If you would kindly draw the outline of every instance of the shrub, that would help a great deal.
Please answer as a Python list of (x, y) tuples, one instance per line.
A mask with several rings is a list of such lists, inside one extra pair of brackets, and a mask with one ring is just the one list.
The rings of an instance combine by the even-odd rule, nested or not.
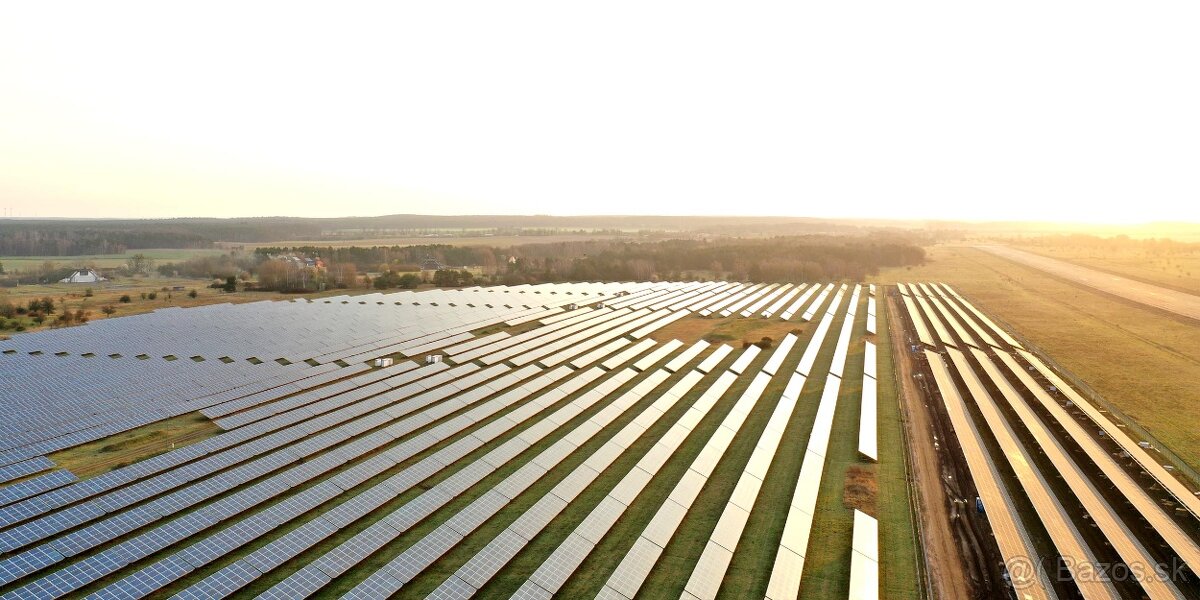
[(131, 302), (131, 298), (130, 296), (126, 294), (127, 295), (122, 295), (118, 300), (122, 303), (129, 303)]
[(418, 287), (421, 281), (418, 275), (411, 273), (407, 273), (399, 277), (398, 282), (399, 287), (403, 289), (414, 289)]

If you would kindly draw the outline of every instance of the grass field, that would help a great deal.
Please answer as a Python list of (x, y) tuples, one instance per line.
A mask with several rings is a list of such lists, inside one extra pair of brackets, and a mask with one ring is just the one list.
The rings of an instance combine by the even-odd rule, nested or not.
[(34, 257), (26, 256), (0, 257), (0, 262), (7, 271), (25, 271), (36, 270), (48, 261), (56, 263), (60, 268), (71, 268), (89, 266), (99, 268), (113, 268), (123, 266), (129, 257), (140, 253), (154, 260), (159, 264), (182, 261), (195, 256), (215, 256), (227, 252), (221, 249), (141, 249), (130, 250), (122, 254), (63, 256), (52, 256)]
[(1182, 253), (1156, 255), (1137, 250), (1103, 250), (1090, 247), (1081, 247), (1038, 245), (1016, 245), (1020, 249), (1133, 279), (1189, 293), (1200, 294), (1200, 253)]
[[(243, 247), (247, 252), (259, 247), (302, 247), (306, 246), (325, 247), (417, 246), (428, 245), (479, 246), (508, 247), (529, 244), (555, 243), (619, 239), (635, 241), (643, 238), (635, 234), (622, 235), (586, 233), (582, 234), (561, 234), (541, 236), (438, 236), (434, 237), (410, 236), (358, 239), (294, 240), (258, 243), (249, 243), (217, 242), (220, 247)], [(667, 239), (663, 236), (657, 236), (653, 239)]]
[(913, 281), (940, 281), (951, 285), (983, 310), (1007, 322), (1015, 332), (1033, 343), (1164, 444), (1193, 469), (1200, 466), (1200, 433), (1193, 419), (1180, 417), (1200, 412), (1200, 329), (1193, 324), (1080, 287), (976, 249), (963, 247), (930, 247), (927, 263), (923, 266), (885, 271), (873, 279), (878, 283)]
[(198, 411), (153, 423), (99, 440), (60, 451), (48, 456), (59, 466), (69, 470), (81, 478), (95, 476), (171, 450), (201, 441), (220, 432), (220, 428)]

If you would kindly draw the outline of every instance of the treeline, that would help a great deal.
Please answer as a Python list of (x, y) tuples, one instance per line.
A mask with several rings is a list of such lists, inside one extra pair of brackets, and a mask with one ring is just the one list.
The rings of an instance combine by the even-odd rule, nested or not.
[(1007, 238), (1008, 243), (1038, 247), (1083, 249), (1102, 254), (1136, 253), (1152, 256), (1191, 254), (1200, 253), (1200, 243), (1179, 241), (1165, 238), (1134, 238), (1124, 235), (1107, 237), (1085, 234), (1070, 234), (1017, 238)]
[(262, 260), (257, 256), (235, 253), (212, 256), (197, 256), (178, 262), (162, 264), (157, 267), (157, 272), (162, 276), (175, 277), (224, 279), (255, 271)]
[(862, 223), (801, 218), (769, 217), (635, 216), (468, 215), (460, 216), (413, 215), (387, 215), (383, 216), (317, 219), (278, 217), (221, 219), (101, 220), (38, 220), (32, 219), (0, 220), (0, 256), (64, 256), (119, 253), (133, 249), (162, 248), (210, 248), (216, 242), (253, 243), (257, 244), (296, 240), (357, 239), (402, 235), (448, 233), (475, 235), (519, 235), (532, 237), (565, 233), (606, 233), (635, 232), (661, 234), (665, 232), (699, 232), (723, 235), (789, 235), (819, 233), (843, 233), (863, 230)]
[(210, 239), (178, 227), (171, 227), (155, 230), (133, 229), (123, 229), (119, 227), (80, 227), (52, 221), (48, 224), (28, 225), (23, 221), (0, 221), (0, 255), (19, 256), (66, 256), (100, 254), (119, 254), (131, 249), (164, 248), (208, 248), (213, 245)]
[(752, 239), (676, 240), (643, 243), (603, 240), (523, 245), (505, 248), (478, 246), (465, 247), (442, 245), (375, 247), (330, 247), (258, 248), (259, 256), (288, 254), (319, 256), (328, 261), (355, 265), (360, 271), (381, 273), (399, 286), (399, 274), (431, 257), (450, 268), (479, 267), (491, 283), (528, 283), (562, 281), (682, 279), (726, 279), (757, 282), (811, 281), (841, 279), (860, 280), (884, 267), (920, 264), (925, 259), (925, 250), (912, 239), (897, 234), (874, 234), (865, 236), (810, 235)]
[[(333, 247), (329, 246), (257, 247), (254, 253), (260, 257), (294, 254), (312, 257), (320, 257), (327, 261), (350, 263), (365, 271), (385, 271), (400, 265), (415, 267), (428, 258), (433, 258), (450, 267), (481, 266), (486, 269), (491, 268), (504, 261), (498, 258), (510, 251), (487, 246), (456, 246), (444, 244), (430, 244), (411, 246)], [(518, 248), (532, 247), (537, 244), (529, 244)]]
[(688, 240), (673, 240), (647, 244), (597, 242), (522, 246), (520, 257), (507, 274), (508, 282), (522, 281), (688, 279), (725, 279), (755, 282), (813, 281), (843, 279), (860, 280), (884, 267), (920, 264), (926, 255), (923, 248), (909, 241), (891, 236), (836, 236), (815, 235), (754, 239), (702, 241)]

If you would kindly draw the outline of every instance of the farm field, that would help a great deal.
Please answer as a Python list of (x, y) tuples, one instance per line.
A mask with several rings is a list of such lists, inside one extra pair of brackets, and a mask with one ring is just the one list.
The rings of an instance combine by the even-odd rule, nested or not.
[(1200, 324), (1200, 296), (1096, 270), (1091, 268), (1006, 246), (994, 245), (982, 245), (977, 248), (1019, 264), (1031, 267), (1064, 281), (1100, 292), (1128, 302), (1160, 310), (1173, 316), (1177, 316)]
[[(636, 542), (641, 553), (660, 542), (658, 564), (638, 586), (646, 597), (676, 596), (686, 588), (703, 597), (830, 597), (864, 585), (886, 598), (920, 598), (918, 561), (907, 489), (894, 384), (880, 382), (876, 419), (859, 414), (864, 380), (892, 372), (889, 342), (867, 331), (876, 327), (875, 301), (866, 286), (830, 286), (805, 300), (809, 322), (760, 315), (785, 288), (697, 283), (566, 284), (392, 293), (201, 307), (56, 331), (53, 345), (27, 333), (0, 345), (14, 389), (35, 385), (36, 368), (50, 360), (74, 373), (72, 383), (40, 392), (30, 426), (11, 423), (0, 475), (22, 478), (0, 492), (21, 496), (0, 503), (0, 593), (16, 596), (102, 593), (308, 596), (416, 596), (468, 586), (483, 598), (515, 592), (590, 594), (628, 588), (645, 562), (622, 562)], [(683, 304), (712, 298), (717, 285), (727, 288), (720, 302), (757, 314), (740, 320), (789, 327), (766, 347), (655, 339), (658, 332), (679, 322)], [(167, 387), (131, 390), (132, 398), (95, 414), (90, 403), (105, 397), (83, 383), (117, 384), (142, 371), (138, 380), (171, 382)], [(870, 423), (884, 451), (878, 464), (860, 453), (859, 424)], [(714, 317), (699, 338), (757, 332)], [(126, 465), (85, 457), (126, 452), (153, 457)], [(778, 556), (807, 554), (802, 571), (776, 569)], [(561, 309), (582, 296), (605, 300), (605, 308)], [(69, 464), (82, 471), (83, 483), (52, 481)], [(61, 520), (101, 501), (109, 514)], [(387, 367), (370, 367), (377, 356), (409, 357)], [(169, 438), (180, 443), (167, 453), (146, 452)], [(878, 537), (854, 529), (878, 518)], [(879, 343), (878, 364), (867, 360), (866, 344)], [(46, 472), (45, 455), (63, 462)], [(441, 363), (408, 360), (437, 354)]]
[(1200, 294), (1200, 252), (1169, 252), (1153, 253), (1137, 249), (1106, 249), (1052, 245), (1016, 244), (1016, 248), (1136, 280), (1194, 294)]
[(121, 254), (63, 256), (22, 256), (0, 257), (6, 271), (35, 271), (47, 262), (53, 262), (63, 268), (78, 268), (90, 266), (97, 268), (116, 268), (124, 265), (127, 259), (136, 254), (142, 254), (160, 264), (168, 262), (178, 262), (197, 256), (216, 256), (226, 252), (221, 249), (141, 249), (127, 251)]
[(1140, 426), (1189, 467), (1188, 474), (1196, 480), (1195, 470), (1200, 464), (1200, 431), (1191, 420), (1177, 417), (1200, 413), (1200, 333), (1196, 326), (1147, 308), (1123, 302), (970, 247), (937, 246), (929, 249), (927, 265), (884, 272), (872, 279), (878, 282), (935, 281), (950, 284), (988, 314), (998, 318), (1025, 339), (1029, 340), (1099, 395), (1106, 402)]

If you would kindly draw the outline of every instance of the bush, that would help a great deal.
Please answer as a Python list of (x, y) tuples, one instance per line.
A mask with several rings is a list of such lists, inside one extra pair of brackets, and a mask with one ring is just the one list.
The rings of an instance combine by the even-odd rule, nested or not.
[(193, 289), (188, 292), (188, 297), (193, 298), (197, 298), (198, 294), (198, 292), (194, 289)]
[(130, 303), (132, 298), (128, 295), (122, 295), (118, 300), (122, 303)]
[(398, 278), (398, 284), (401, 289), (415, 289), (420, 285), (421, 281), (420, 277), (418, 275), (411, 273), (406, 273)]
[(145, 297), (150, 300), (155, 300), (157, 297), (157, 292), (151, 292), (147, 294), (146, 293)]
[(29, 313), (35, 313), (39, 312), (44, 313), (49, 313), (53, 312), (55, 305), (53, 299), (46, 297), (39, 299), (33, 299), (29, 301), (27, 307)]
[(106, 305), (101, 308), (101, 312), (105, 314), (106, 316), (110, 316), (116, 312), (116, 308), (111, 305)]
[(86, 288), (84, 295), (86, 297), (93, 297), (94, 293), (92, 288)]

